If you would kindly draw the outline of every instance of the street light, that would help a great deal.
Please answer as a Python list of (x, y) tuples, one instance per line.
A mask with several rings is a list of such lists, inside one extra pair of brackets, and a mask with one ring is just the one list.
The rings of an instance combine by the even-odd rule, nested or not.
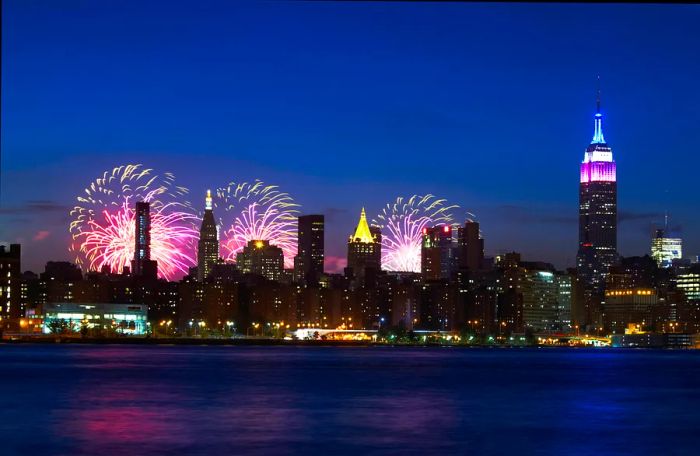
[[(250, 330), (251, 328), (256, 329), (260, 326), (260, 324), (256, 322), (254, 322), (247, 328), (246, 333), (247, 334), (245, 335), (250, 336)], [(255, 331), (254, 334), (252, 335), (255, 335)]]

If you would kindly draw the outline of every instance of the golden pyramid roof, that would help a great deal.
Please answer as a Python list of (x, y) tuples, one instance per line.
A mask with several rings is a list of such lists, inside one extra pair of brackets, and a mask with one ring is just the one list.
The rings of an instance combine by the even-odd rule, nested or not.
[(363, 207), (361, 212), (360, 219), (354, 234), (350, 240), (351, 242), (374, 243), (375, 241), (374, 237), (371, 232), (366, 217), (366, 213), (364, 207)]

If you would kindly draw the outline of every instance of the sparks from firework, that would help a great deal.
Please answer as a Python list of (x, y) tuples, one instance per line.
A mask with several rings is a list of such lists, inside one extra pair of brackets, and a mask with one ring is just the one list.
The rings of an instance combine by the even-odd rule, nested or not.
[(219, 215), (224, 234), (221, 244), (227, 261), (235, 261), (237, 254), (242, 251), (249, 241), (258, 240), (269, 241), (271, 245), (277, 246), (283, 250), (285, 267), (289, 268), (293, 266), (293, 259), (297, 252), (297, 242), (296, 235), (298, 207), (289, 194), (279, 191), (277, 186), (265, 184), (257, 179), (254, 183), (243, 183), (239, 184), (231, 183), (224, 187), (217, 189), (216, 194), (215, 207), (223, 209), (223, 213)]
[(157, 262), (159, 276), (168, 280), (187, 273), (189, 266), (196, 264), (192, 253), (199, 235), (196, 225), (198, 221), (188, 203), (180, 202), (188, 190), (174, 186), (174, 175), (167, 173), (160, 176), (138, 165), (128, 165), (115, 168), (98, 179), (85, 189), (86, 196), (77, 197), (79, 204), (70, 212), (73, 219), (70, 229), (73, 239), (70, 249), (76, 256), (76, 262), (87, 270), (101, 270), (104, 266), (113, 272), (122, 272), (124, 267), (129, 265), (134, 256), (135, 242), (135, 202), (140, 201), (150, 202), (151, 236), (151, 259)]
[(442, 224), (451, 224), (453, 220), (451, 210), (459, 207), (455, 205), (446, 205), (446, 199), (438, 199), (429, 194), (424, 196), (414, 195), (407, 199), (400, 197), (394, 202), (386, 205), (373, 224), (382, 227), (382, 268), (389, 271), (420, 272), (421, 268), (421, 245), (423, 229), (432, 226)]

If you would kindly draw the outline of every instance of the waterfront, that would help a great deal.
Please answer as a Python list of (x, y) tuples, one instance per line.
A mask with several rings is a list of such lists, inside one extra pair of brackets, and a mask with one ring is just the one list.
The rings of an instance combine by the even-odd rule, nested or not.
[(0, 349), (1, 396), (0, 431), (4, 454), (268, 454), (388, 452), (392, 453), (551, 454), (689, 454), (700, 444), (696, 421), (700, 398), (700, 354), (694, 351), (355, 347), (318, 347), (2, 345)]

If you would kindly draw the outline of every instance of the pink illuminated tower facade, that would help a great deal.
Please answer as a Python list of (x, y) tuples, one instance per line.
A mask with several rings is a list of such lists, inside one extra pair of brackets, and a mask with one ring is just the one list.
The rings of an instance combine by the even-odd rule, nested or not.
[(600, 97), (598, 91), (597, 104), (597, 112), (594, 117), (594, 134), (591, 143), (585, 151), (584, 159), (580, 166), (579, 209), (579, 245), (577, 257), (577, 267), (579, 276), (587, 287), (598, 290), (602, 288), (610, 266), (617, 262), (617, 185), (616, 166), (611, 149), (606, 142), (602, 130), (602, 115), (600, 111)]

